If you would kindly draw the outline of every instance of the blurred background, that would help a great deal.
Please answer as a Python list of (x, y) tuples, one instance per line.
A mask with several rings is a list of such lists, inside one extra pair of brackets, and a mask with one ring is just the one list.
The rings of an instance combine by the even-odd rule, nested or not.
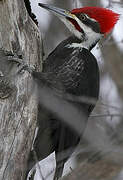
[[(111, 9), (120, 14), (120, 19), (116, 25), (112, 33), (104, 39), (93, 49), (92, 53), (96, 56), (100, 70), (101, 81), (100, 82), (100, 98), (95, 109), (94, 110), (89, 119), (88, 125), (85, 132), (82, 140), (76, 151), (72, 156), (68, 163), (66, 163), (64, 170), (64, 174), (70, 172), (73, 168), (77, 167), (80, 162), (86, 162), (88, 158), (92, 157), (99, 156), (106, 161), (116, 164), (116, 167), (119, 167), (118, 171), (115, 175), (115, 179), (123, 180), (122, 170), (123, 164), (123, 0), (39, 0), (30, 0), (33, 13), (35, 14), (39, 23), (41, 34), (43, 40), (44, 54), (44, 60), (53, 49), (62, 41), (71, 34), (61, 21), (47, 11), (37, 6), (39, 2), (51, 4), (58, 7), (70, 10), (71, 9), (77, 8), (85, 6), (99, 6)], [(39, 180), (44, 179), (48, 180), (52, 179), (53, 173), (55, 166), (54, 153), (52, 155), (40, 162), (40, 172), (37, 171), (35, 178), (35, 180)], [(110, 179), (108, 176), (103, 179)], [(94, 177), (91, 178), (94, 179)]]

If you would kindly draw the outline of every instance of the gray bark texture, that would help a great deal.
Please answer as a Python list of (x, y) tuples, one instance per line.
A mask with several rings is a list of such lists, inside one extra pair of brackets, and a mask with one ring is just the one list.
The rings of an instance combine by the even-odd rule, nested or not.
[(20, 75), (16, 74), (17, 67), (15, 68), (12, 64), (7, 62), (6, 56), (6, 52), (1, 50), (4, 49), (10, 51), (14, 53), (22, 55), (28, 64), (36, 65), (39, 67), (41, 56), (41, 45), (39, 32), (37, 27), (31, 19), (28, 14), (23, 0), (0, 0), (0, 63), (0, 180), (23, 180), (26, 167), (26, 163), (29, 151), (32, 145), (32, 142), (36, 125), (37, 115), (37, 110), (36, 97), (32, 94), (31, 90), (33, 85), (31, 76), (26, 72)]

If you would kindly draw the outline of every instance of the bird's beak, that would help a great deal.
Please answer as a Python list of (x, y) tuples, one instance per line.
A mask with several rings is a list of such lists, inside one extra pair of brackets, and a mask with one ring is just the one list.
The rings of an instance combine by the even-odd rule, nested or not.
[(39, 3), (38, 4), (39, 6), (46, 9), (50, 11), (56, 15), (62, 17), (70, 18), (75, 19), (75, 15), (70, 13), (70, 11), (55, 7), (47, 4)]

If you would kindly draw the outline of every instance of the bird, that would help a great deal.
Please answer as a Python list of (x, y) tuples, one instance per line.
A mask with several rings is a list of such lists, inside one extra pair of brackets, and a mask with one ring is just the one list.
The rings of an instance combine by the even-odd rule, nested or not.
[[(55, 174), (53, 179), (58, 180), (62, 176), (63, 172), (64, 165), (71, 155), (79, 143), (81, 137), (86, 127), (88, 120), (89, 116), (93, 110), (99, 97), (99, 88), (100, 80), (99, 69), (98, 65), (97, 60), (91, 51), (101, 39), (110, 33), (113, 29), (119, 18), (119, 14), (118, 14), (111, 10), (101, 7), (86, 7), (78, 8), (71, 10), (65, 10), (48, 4), (38, 3), (39, 7), (43, 8), (49, 11), (58, 17), (66, 26), (71, 32), (71, 36), (64, 40), (51, 52), (43, 63), (43, 68), (42, 72), (38, 72), (33, 69), (29, 70), (26, 65), (27, 70), (31, 73), (35, 83), (37, 84), (39, 100), (38, 113), (38, 124), (37, 122), (38, 130), (33, 144), (33, 148), (30, 152), (27, 164), (27, 175), (31, 168), (36, 164), (34, 154), (36, 154), (38, 162), (43, 159), (55, 151), (56, 165)], [(81, 121), (76, 121), (79, 119)], [(77, 132), (78, 126), (79, 128)], [(69, 124), (74, 123), (71, 125)]]

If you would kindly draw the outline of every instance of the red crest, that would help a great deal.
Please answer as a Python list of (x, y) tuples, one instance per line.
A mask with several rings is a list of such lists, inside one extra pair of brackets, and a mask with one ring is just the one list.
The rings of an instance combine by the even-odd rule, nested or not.
[(106, 34), (110, 32), (116, 23), (119, 18), (120, 15), (116, 13), (111, 10), (105, 8), (99, 7), (86, 7), (82, 8), (74, 9), (71, 11), (72, 14), (83, 13), (87, 14), (89, 17), (95, 19), (98, 23), (99, 21), (101, 32), (102, 33)]

